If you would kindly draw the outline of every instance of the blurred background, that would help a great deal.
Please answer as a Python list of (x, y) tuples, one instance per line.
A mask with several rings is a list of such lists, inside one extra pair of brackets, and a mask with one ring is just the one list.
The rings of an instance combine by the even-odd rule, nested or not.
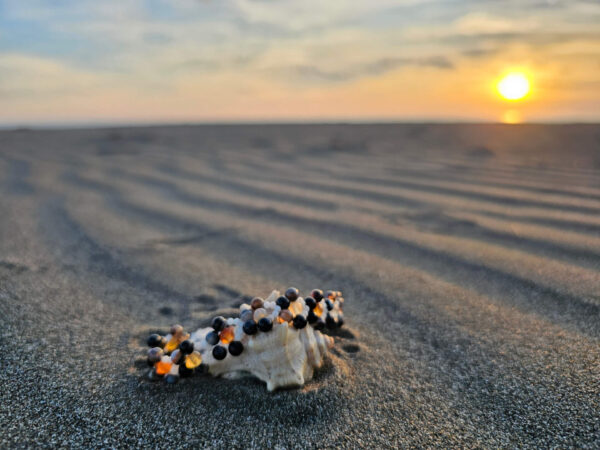
[[(338, 120), (397, 121), (597, 121), (600, 117), (600, 2), (588, 0), (399, 0), (355, 1), (281, 0), (56, 0), (0, 0), (0, 125), (46, 124), (259, 121), (324, 121)], [(525, 78), (530, 87), (524, 100), (507, 100), (497, 89), (500, 79), (514, 72)]]

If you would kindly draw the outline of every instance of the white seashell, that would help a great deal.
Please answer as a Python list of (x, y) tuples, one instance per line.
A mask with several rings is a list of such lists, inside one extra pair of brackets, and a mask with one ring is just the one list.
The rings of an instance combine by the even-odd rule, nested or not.
[[(310, 326), (298, 330), (286, 324), (275, 324), (271, 332), (259, 333), (250, 338), (241, 355), (237, 356), (227, 355), (225, 359), (219, 361), (213, 357), (211, 349), (199, 342), (197, 346), (202, 355), (203, 362), (207, 364), (212, 375), (233, 379), (251, 374), (267, 383), (267, 390), (272, 391), (279, 388), (301, 386), (308, 380), (312, 379), (314, 370), (322, 366), (327, 350), (333, 346), (333, 339), (315, 330)], [(193, 334), (193, 338), (202, 340), (211, 329), (207, 328)]]

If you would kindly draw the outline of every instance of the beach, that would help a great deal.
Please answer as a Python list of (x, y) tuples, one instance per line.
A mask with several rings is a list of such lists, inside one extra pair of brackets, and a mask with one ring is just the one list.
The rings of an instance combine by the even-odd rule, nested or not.
[[(403, 447), (600, 447), (600, 125), (378, 124), (278, 125), (174, 126), (56, 130), (17, 129), (0, 131), (0, 356), (0, 448), (35, 447), (372, 448)], [(166, 333), (175, 322), (192, 331), (209, 324), (214, 315), (235, 316), (241, 303), (291, 286), (306, 294), (315, 288), (343, 291), (345, 323), (323, 368), (303, 388), (270, 392), (255, 378), (232, 381), (199, 375), (172, 385), (147, 380), (146, 339), (151, 332)]]

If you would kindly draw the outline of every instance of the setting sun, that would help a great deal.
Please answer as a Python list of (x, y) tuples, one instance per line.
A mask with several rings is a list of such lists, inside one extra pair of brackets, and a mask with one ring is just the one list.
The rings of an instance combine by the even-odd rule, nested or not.
[(497, 90), (504, 99), (511, 100), (518, 100), (523, 98), (530, 92), (530, 84), (528, 78), (522, 73), (509, 73), (500, 80), (497, 85)]

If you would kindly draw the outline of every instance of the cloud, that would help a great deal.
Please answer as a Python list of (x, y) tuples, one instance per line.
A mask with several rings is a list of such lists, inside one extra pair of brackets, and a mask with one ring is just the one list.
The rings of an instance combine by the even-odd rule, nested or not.
[(298, 65), (293, 67), (293, 71), (301, 78), (318, 81), (337, 82), (343, 82), (365, 77), (375, 77), (406, 66), (431, 67), (439, 69), (449, 70), (454, 68), (454, 64), (444, 56), (434, 56), (433, 57), (417, 58), (392, 57), (388, 58), (384, 58), (370, 62), (345, 68), (344, 70), (326, 70), (314, 65)]

